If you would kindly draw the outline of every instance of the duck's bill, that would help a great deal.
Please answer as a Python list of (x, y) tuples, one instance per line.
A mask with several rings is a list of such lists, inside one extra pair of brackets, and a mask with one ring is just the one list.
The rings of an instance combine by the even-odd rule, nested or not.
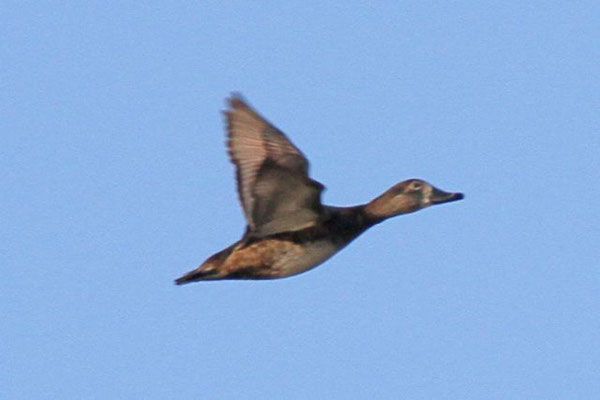
[(453, 193), (445, 192), (441, 190), (434, 188), (431, 199), (432, 204), (440, 204), (460, 200), (464, 198), (464, 193)]

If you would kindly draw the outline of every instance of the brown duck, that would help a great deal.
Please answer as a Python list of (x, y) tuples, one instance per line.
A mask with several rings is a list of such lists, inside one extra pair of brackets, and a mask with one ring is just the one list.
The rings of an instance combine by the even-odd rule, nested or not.
[(322, 184), (310, 178), (308, 173), (309, 162), (297, 147), (279, 130), (263, 118), (239, 96), (235, 95), (229, 99), (229, 110), (225, 112), (228, 135), (227, 145), (230, 157), (236, 168), (238, 192), (247, 223), (246, 231), (241, 240), (208, 258), (204, 263), (175, 281), (178, 284), (207, 280), (236, 279), (274, 279), (292, 276), (314, 268), (336, 253), (369, 228), (393, 216), (414, 212), (429, 206), (463, 199), (463, 194), (444, 192), (419, 179), (412, 179), (396, 184), (380, 196), (366, 204), (350, 207), (327, 206), (321, 203)]

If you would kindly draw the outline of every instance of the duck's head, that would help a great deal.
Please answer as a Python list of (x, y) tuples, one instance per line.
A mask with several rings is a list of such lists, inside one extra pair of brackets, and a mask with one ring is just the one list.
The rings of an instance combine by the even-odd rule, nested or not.
[(395, 185), (388, 190), (383, 194), (369, 203), (365, 207), (365, 214), (376, 221), (381, 220), (401, 214), (411, 213), (430, 206), (460, 200), (464, 198), (463, 193), (451, 193), (443, 191), (422, 180), (416, 179), (410, 179)]

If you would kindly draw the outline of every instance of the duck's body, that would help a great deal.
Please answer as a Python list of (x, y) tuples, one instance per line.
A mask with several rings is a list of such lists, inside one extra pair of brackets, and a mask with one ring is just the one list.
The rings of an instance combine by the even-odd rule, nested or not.
[(462, 199), (463, 194), (443, 192), (423, 181), (414, 179), (397, 184), (377, 198), (365, 205), (350, 207), (337, 207), (322, 205), (320, 196), (324, 186), (308, 177), (308, 162), (304, 156), (283, 134), (254, 111), (237, 95), (229, 100), (230, 110), (226, 112), (228, 127), (228, 148), (232, 161), (236, 166), (238, 190), (248, 224), (246, 232), (241, 240), (207, 259), (201, 266), (176, 280), (177, 285), (202, 280), (233, 279), (271, 279), (287, 277), (304, 272), (317, 266), (329, 258), (370, 227), (392, 216), (413, 212), (431, 205)]
[(271, 279), (287, 277), (301, 273), (313, 268), (325, 261), (348, 244), (371, 225), (364, 223), (360, 208), (338, 208), (325, 206), (323, 221), (313, 226), (296, 231), (287, 231), (259, 237), (253, 237), (252, 233), (247, 232), (241, 240), (229, 247), (215, 254), (205, 261), (202, 266), (179, 279), (176, 283), (184, 283), (190, 280), (231, 279)]

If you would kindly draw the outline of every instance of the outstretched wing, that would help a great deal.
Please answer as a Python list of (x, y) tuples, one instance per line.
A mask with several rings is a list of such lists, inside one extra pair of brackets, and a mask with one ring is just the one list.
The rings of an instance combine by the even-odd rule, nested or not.
[(234, 95), (229, 100), (229, 109), (225, 113), (227, 121), (228, 137), (227, 145), (231, 160), (236, 166), (238, 193), (245, 216), (252, 234), (258, 236), (303, 229), (314, 224), (322, 211), (320, 196), (324, 186), (308, 177), (309, 163), (299, 149), (294, 146), (284, 134), (254, 111), (240, 96)]

